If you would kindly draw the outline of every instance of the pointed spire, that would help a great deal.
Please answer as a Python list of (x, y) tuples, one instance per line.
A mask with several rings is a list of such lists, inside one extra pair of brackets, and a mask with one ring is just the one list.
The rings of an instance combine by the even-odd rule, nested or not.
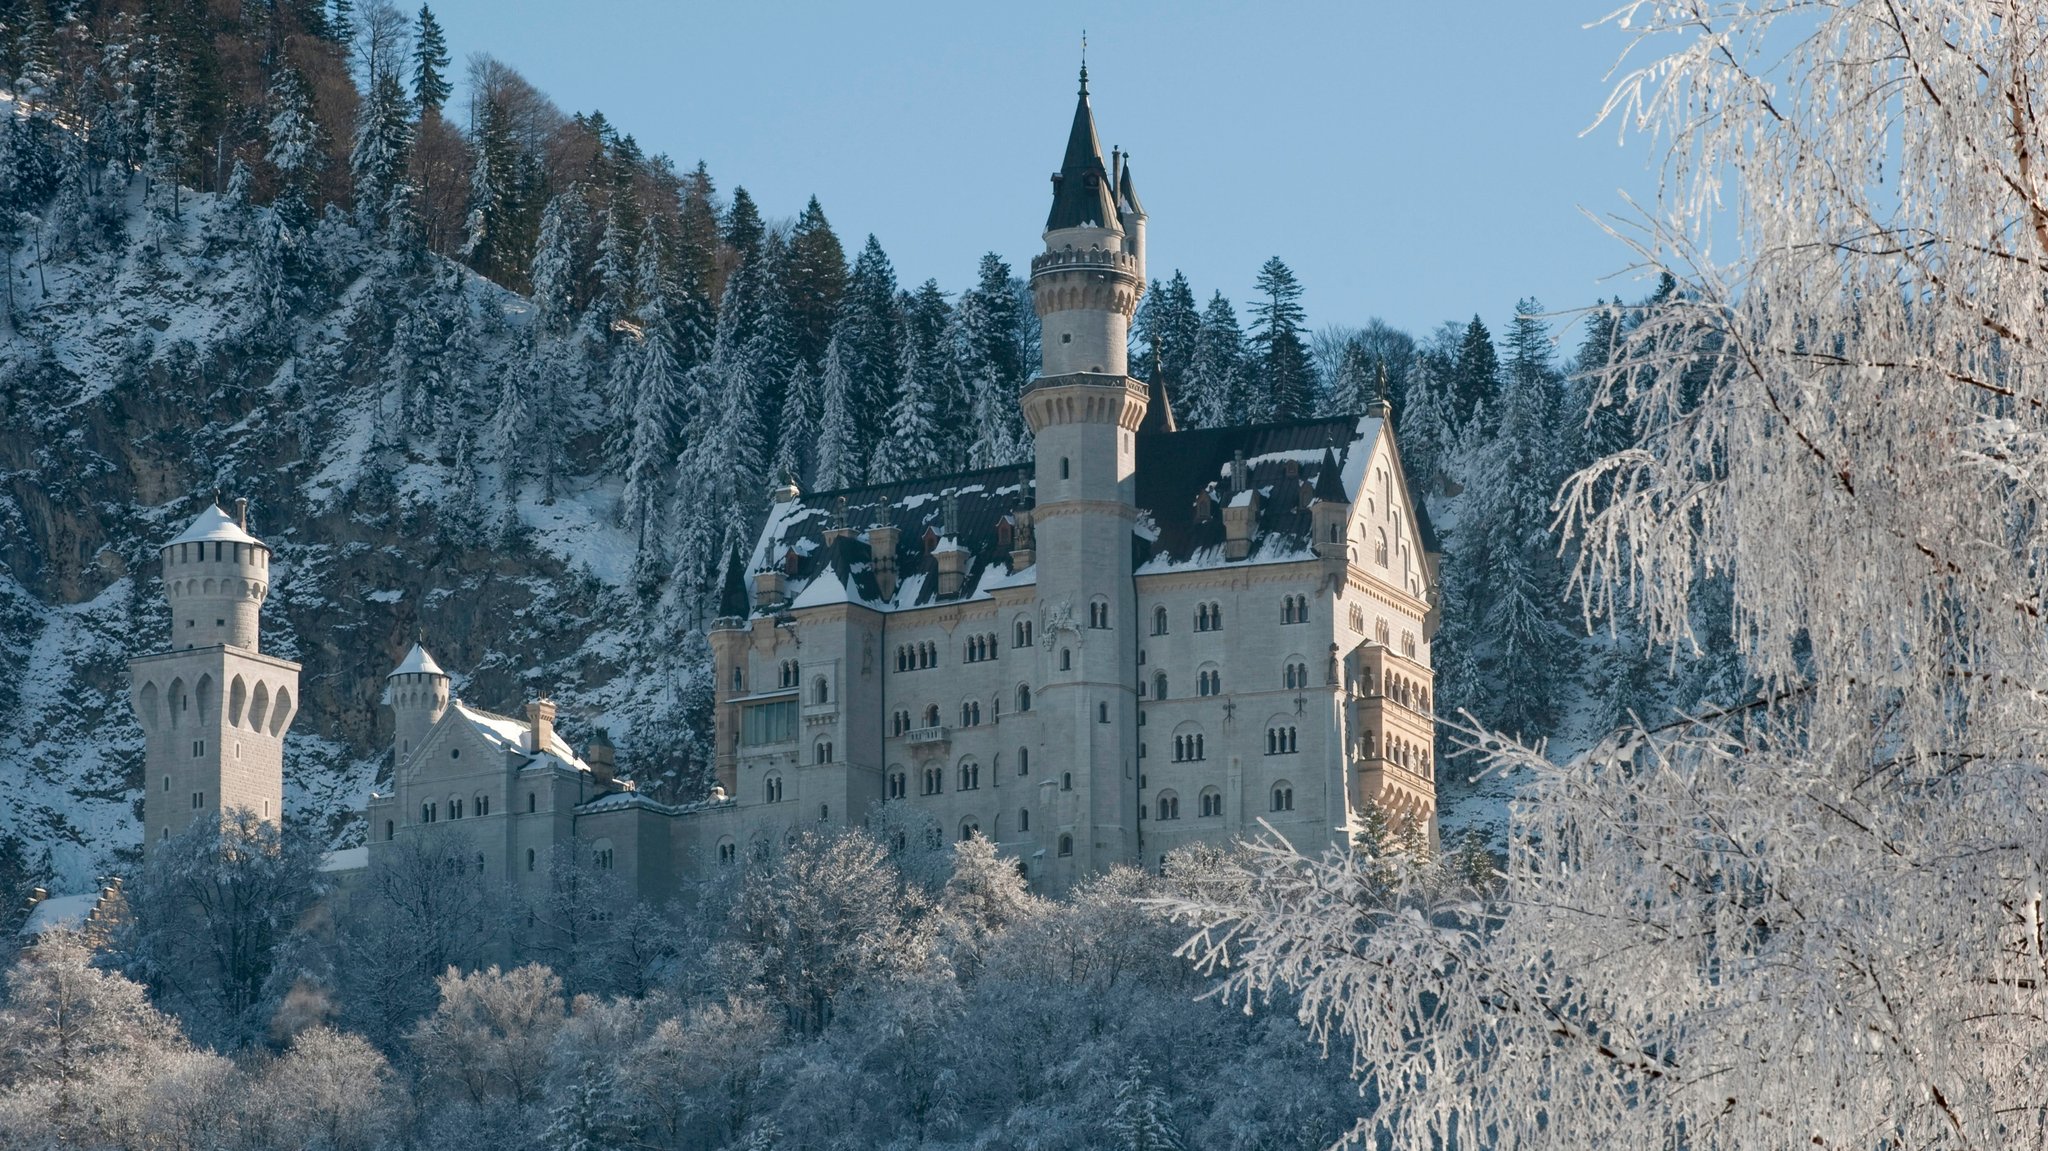
[(1313, 498), (1318, 501), (1328, 501), (1340, 503), (1349, 502), (1343, 486), (1340, 471), (1333, 447), (1327, 445), (1313, 489)]
[(1061, 170), (1053, 177), (1055, 192), (1054, 201), (1046, 226), (1047, 231), (1086, 226), (1118, 228), (1110, 178), (1105, 166), (1088, 99), (1084, 62), (1080, 91)]
[(728, 560), (719, 604), (718, 615), (721, 619), (744, 619), (751, 614), (751, 603), (743, 570), (745, 561), (739, 549), (735, 546)]
[(1173, 433), (1179, 431), (1163, 376), (1159, 335), (1155, 332), (1152, 339), (1153, 364), (1148, 385), (1148, 407), (1139, 429), (1139, 433)]
[(1146, 215), (1141, 202), (1137, 197), (1131, 175), (1130, 155), (1123, 152), (1119, 168), (1117, 188), (1117, 197), (1120, 202), (1120, 212), (1141, 217)]

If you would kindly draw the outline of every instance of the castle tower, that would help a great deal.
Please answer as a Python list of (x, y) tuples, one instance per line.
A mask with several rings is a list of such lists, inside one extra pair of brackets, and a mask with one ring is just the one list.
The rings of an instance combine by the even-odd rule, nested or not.
[(395, 723), (394, 742), (397, 766), (403, 766), (447, 710), (450, 700), (449, 677), (424, 648), (416, 643), (396, 668), (387, 675), (385, 702), (392, 708)]
[(1090, 108), (1084, 65), (1078, 101), (1045, 232), (1045, 251), (1031, 261), (1031, 290), (1042, 328), (1042, 371), (1025, 389), (1021, 404), (1035, 440), (1036, 504), (1032, 517), (1036, 548), (1038, 602), (1044, 615), (1039, 731), (1055, 780), (1071, 771), (1076, 802), (1061, 812), (1059, 834), (1072, 834), (1072, 854), (1055, 863), (1072, 869), (1061, 881), (1137, 857), (1136, 605), (1132, 569), (1136, 435), (1149, 407), (1147, 387), (1127, 374), (1128, 327), (1143, 289), (1143, 212), (1105, 167)]
[(235, 517), (209, 505), (184, 531), (161, 548), (162, 574), (173, 628), (169, 650), (131, 659), (131, 700), (145, 734), (144, 853), (199, 820), (243, 808), (267, 821), (282, 818), (282, 740), (297, 708), (299, 664), (260, 654), (258, 613), (271, 581), (271, 549), (246, 531), (246, 501), (238, 501)]

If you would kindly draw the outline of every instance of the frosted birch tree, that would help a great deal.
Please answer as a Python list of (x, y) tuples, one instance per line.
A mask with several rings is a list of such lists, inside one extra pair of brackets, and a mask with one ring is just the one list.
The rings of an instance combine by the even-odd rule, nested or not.
[[(1732, 635), (1763, 691), (1713, 713), (1621, 730), (1565, 764), (1490, 736), (1469, 736), (1500, 765), (1530, 768), (1498, 893), (1485, 901), (1366, 884), (1372, 861), (1341, 854), (1310, 860), (1273, 841), (1254, 854), (1261, 881), (1241, 895), (1180, 900), (1201, 928), (1187, 948), (1238, 1002), (1297, 995), (1303, 1020), (1350, 1055), (1378, 1108), (1361, 1127), (1396, 1146), (2039, 1147), (2048, 1136), (2048, 956), (2041, 909), (2048, 882), (2048, 649), (2042, 642), (2047, 491), (2048, 189), (2041, 118), (2048, 88), (2048, 11), (1983, 0), (1637, 0), (1604, 21), (1632, 42), (1602, 121), (1662, 149), (1659, 199), (1614, 233), (1681, 284), (1630, 330), (1593, 391), (1631, 414), (1634, 441), (1571, 477), (1558, 506), (1579, 557), (1574, 583), (1593, 613), (1638, 615), (1652, 642), (1692, 648), (1703, 620)], [(1729, 589), (1722, 612), (1700, 611), (1716, 583)]]

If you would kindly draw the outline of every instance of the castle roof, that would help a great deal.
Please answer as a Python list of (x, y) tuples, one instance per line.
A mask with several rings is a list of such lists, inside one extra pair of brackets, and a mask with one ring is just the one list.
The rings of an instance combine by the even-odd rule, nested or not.
[(431, 656), (416, 642), (401, 662), (387, 677), (408, 674), (425, 674), (446, 676), (445, 672)]
[(257, 544), (261, 542), (241, 528), (232, 517), (216, 505), (210, 504), (187, 527), (184, 531), (163, 546), (168, 547), (191, 542), (214, 541)]
[(1125, 154), (1122, 158), (1117, 176), (1117, 195), (1120, 211), (1142, 216), (1146, 214), (1135, 192), (1130, 169), (1129, 157)]
[(1045, 231), (1079, 227), (1119, 228), (1110, 177), (1104, 164), (1087, 94), (1087, 72), (1084, 64), (1081, 72), (1080, 91), (1061, 169), (1054, 177), (1054, 198)]
[(538, 751), (529, 750), (527, 745), (531, 737), (531, 725), (526, 721), (479, 709), (457, 700), (452, 705), (452, 711), (470, 724), (485, 741), (501, 750), (537, 759), (552, 757), (571, 770), (590, 771), (589, 767), (571, 748), (557, 730), (553, 731), (547, 747)]

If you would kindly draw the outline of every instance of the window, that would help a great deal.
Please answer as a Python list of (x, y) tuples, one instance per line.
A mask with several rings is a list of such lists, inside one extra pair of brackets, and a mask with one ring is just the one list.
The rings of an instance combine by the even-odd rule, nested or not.
[(1364, 616), (1362, 607), (1353, 605), (1348, 612), (1348, 625), (1353, 632), (1364, 634)]
[[(426, 802), (421, 805), (421, 814), (420, 823), (435, 823), (436, 805), (431, 802)], [(198, 796), (195, 795), (194, 807), (198, 806)]]
[(459, 759), (461, 749), (458, 747), (454, 747), (450, 749), (450, 756), (451, 760), (455, 760)]
[(776, 803), (783, 800), (783, 781), (779, 774), (772, 773), (764, 778), (764, 801), (768, 803)]
[(489, 815), (489, 796), (483, 793), (479, 793), (474, 798), (475, 816), (482, 817)]
[(797, 687), (799, 680), (799, 666), (796, 660), (783, 660), (779, 666), (779, 687), (785, 689)]
[(1089, 608), (1089, 628), (1094, 629), (1109, 629), (1109, 604), (1102, 600), (1091, 601)]
[(1060, 461), (1060, 479), (1069, 479), (1071, 474), (1070, 461), (1068, 457), (1062, 457)]
[(1175, 735), (1173, 760), (1177, 762), (1191, 762), (1205, 760), (1205, 738), (1203, 733), (1198, 730)]
[(528, 800), (528, 812), (533, 814), (536, 810), (536, 794), (529, 791)]
[(737, 843), (728, 837), (720, 841), (718, 845), (718, 861), (720, 865), (731, 865), (736, 862), (737, 854)]
[(1062, 648), (1060, 654), (1060, 669), (1063, 671), (1071, 670), (1072, 663), (1071, 658), (1071, 650)]
[(1177, 820), (1180, 816), (1178, 798), (1176, 794), (1170, 791), (1163, 791), (1157, 796), (1155, 804), (1156, 810), (1156, 818), (1160, 820)]
[(818, 676), (813, 679), (812, 692), (812, 703), (817, 704), (825, 704), (830, 701), (828, 680), (823, 676)]
[(1162, 670), (1154, 676), (1154, 698), (1160, 700), (1168, 699), (1168, 675)]
[(744, 669), (740, 666), (734, 666), (731, 671), (731, 690), (736, 693), (744, 691)]
[(1030, 813), (1028, 809), (1020, 809), (1018, 816), (1018, 828), (1019, 832), (1028, 832), (1030, 829)]
[(980, 832), (978, 821), (971, 816), (962, 821), (959, 830), (958, 837), (960, 841), (965, 842)]
[(395, 840), (395, 821), (387, 820), (386, 825), (386, 836), (387, 842)]
[(976, 762), (970, 760), (961, 762), (959, 769), (959, 790), (977, 790), (979, 785), (979, 768)]
[(1031, 691), (1028, 685), (1020, 685), (1017, 690), (1017, 711), (1022, 712), (1028, 712), (1031, 708)]
[(531, 872), (536, 870), (537, 857), (535, 849), (529, 847), (526, 852), (526, 869)]
[(1297, 624), (1309, 622), (1308, 598), (1304, 595), (1288, 595), (1284, 599), (1282, 624)]
[(463, 801), (458, 797), (451, 796), (448, 807), (450, 820), (460, 820), (463, 816)]
[(960, 727), (973, 727), (980, 725), (981, 715), (980, 705), (978, 701), (973, 700), (963, 702), (960, 706)]
[(1303, 689), (1309, 687), (1308, 668), (1304, 662), (1290, 662), (1283, 667), (1283, 681), (1286, 688), (1293, 689)]
[(907, 780), (906, 775), (901, 769), (890, 773), (887, 784), (887, 799), (901, 799), (907, 795)]
[(613, 869), (614, 857), (613, 848), (608, 844), (602, 844), (593, 851), (593, 863), (597, 870), (608, 871)]
[(1391, 634), (1388, 622), (1384, 619), (1377, 619), (1375, 626), (1375, 638), (1377, 643), (1382, 646), (1391, 646)]
[(1073, 790), (1073, 779), (1071, 771), (1063, 772), (1061, 778), (1061, 791), (1069, 791)]
[(1199, 604), (1196, 615), (1196, 631), (1209, 631), (1222, 630), (1222, 615), (1219, 604), (1213, 603)]
[(1098, 702), (1098, 722), (1106, 724), (1110, 722), (1108, 705), (1106, 701)]
[(1020, 649), (1029, 648), (1033, 642), (1033, 625), (1031, 620), (1019, 617), (1013, 624), (1013, 646)]
[(929, 704), (925, 710), (924, 715), (924, 726), (928, 728), (937, 728), (940, 724), (940, 713), (937, 704)]
[(742, 708), (740, 738), (741, 746), (752, 747), (792, 742), (796, 737), (797, 708), (793, 699), (749, 705)]
[(1163, 635), (1168, 634), (1168, 627), (1169, 615), (1167, 609), (1163, 605), (1156, 608), (1153, 615), (1152, 635)]
[(822, 765), (833, 763), (834, 748), (831, 740), (820, 740), (815, 745), (814, 763)]
[(1402, 654), (1407, 658), (1412, 660), (1417, 658), (1417, 642), (1414, 632), (1404, 631), (1402, 635)]
[(1266, 755), (1292, 754), (1298, 752), (1297, 729), (1291, 725), (1277, 725), (1268, 728), (1266, 739)]
[(168, 792), (171, 786), (171, 780), (169, 775), (164, 775), (162, 781), (163, 785), (161, 790)]
[(1029, 753), (1028, 748), (1020, 748), (1018, 752), (1018, 776), (1025, 776), (1029, 774)]
[(1294, 810), (1293, 790), (1290, 783), (1283, 781), (1274, 786), (1271, 795), (1271, 810), (1275, 812), (1285, 812)]
[(1205, 818), (1221, 817), (1222, 813), (1222, 794), (1216, 789), (1212, 787), (1204, 789), (1200, 796), (1200, 817)]
[(928, 796), (941, 794), (943, 786), (943, 773), (941, 769), (936, 767), (929, 767), (924, 770), (923, 777), (923, 789), (922, 794)]
[(992, 633), (969, 637), (964, 647), (964, 659), (968, 662), (982, 662), (995, 659), (999, 651), (998, 636)]
[(195, 758), (203, 757), (205, 753), (205, 740), (193, 741), (192, 748), (192, 756)]
[(900, 710), (893, 713), (891, 719), (891, 736), (900, 736), (908, 732), (912, 727), (910, 713), (906, 710)]
[(1198, 671), (1198, 695), (1204, 697), (1213, 696), (1221, 694), (1221, 678), (1220, 669), (1209, 667)]
[(1070, 857), (1073, 853), (1073, 843), (1072, 836), (1068, 834), (1062, 834), (1058, 840), (1057, 854), (1061, 857)]

